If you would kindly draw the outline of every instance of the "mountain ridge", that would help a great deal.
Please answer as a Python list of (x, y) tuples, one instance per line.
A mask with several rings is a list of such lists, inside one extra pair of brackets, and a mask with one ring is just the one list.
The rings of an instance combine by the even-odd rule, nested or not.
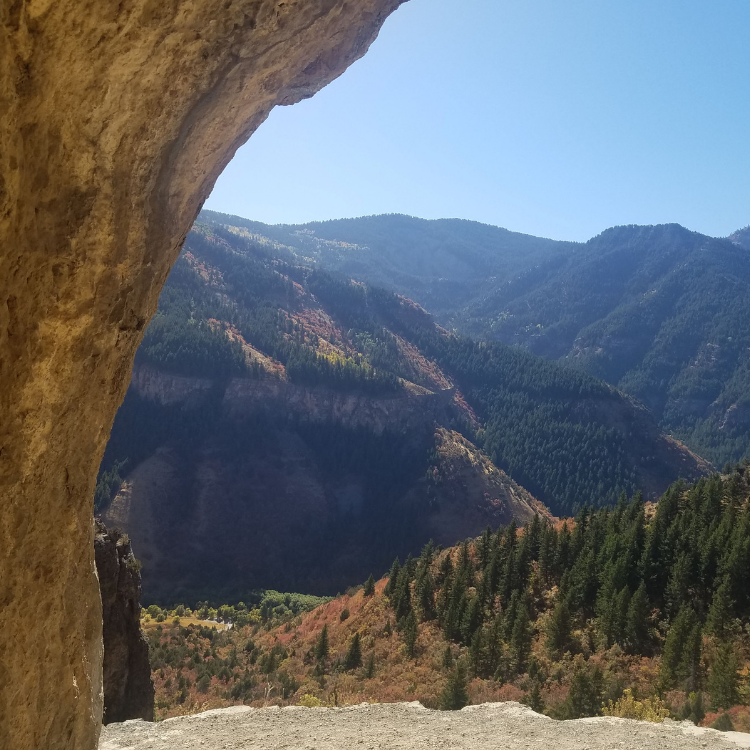
[[(455, 231), (438, 236), (441, 221), (388, 215), (272, 228), (253, 222), (256, 239), (273, 232), (289, 243), (284, 249), (314, 264), (368, 283), (379, 283), (417, 300), (446, 327), (472, 336), (518, 346), (600, 377), (647, 404), (662, 428), (714, 463), (740, 460), (750, 443), (750, 402), (742, 395), (750, 389), (750, 363), (744, 353), (750, 346), (746, 331), (750, 329), (750, 259), (745, 251), (750, 244), (750, 229), (739, 230), (727, 238), (711, 238), (677, 224), (625, 225), (608, 228), (585, 243), (562, 243), (496, 229), (508, 242), (493, 242), (480, 232), (468, 256), (481, 259), (474, 266), (457, 269), (452, 256), (466, 251), (468, 239), (455, 237), (463, 222), (445, 220)], [(431, 255), (429, 268), (413, 268), (426, 252)], [(360, 250), (375, 235), (378, 253)], [(244, 220), (222, 215), (220, 221), (242, 224)], [(429, 239), (419, 233), (422, 226), (432, 227)]]

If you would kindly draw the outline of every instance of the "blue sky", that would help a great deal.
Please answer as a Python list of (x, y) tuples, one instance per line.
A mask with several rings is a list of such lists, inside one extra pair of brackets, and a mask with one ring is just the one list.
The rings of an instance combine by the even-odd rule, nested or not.
[(290, 223), (393, 212), (429, 218), (461, 217), (555, 239), (584, 240), (615, 224), (676, 222), (710, 235), (722, 236), (750, 223), (750, 2), (746, 0), (465, 0), (409, 0), (388, 21), (367, 55), (312, 99), (293, 106), (277, 108), (233, 160), (219, 180), (205, 207), (271, 223)]

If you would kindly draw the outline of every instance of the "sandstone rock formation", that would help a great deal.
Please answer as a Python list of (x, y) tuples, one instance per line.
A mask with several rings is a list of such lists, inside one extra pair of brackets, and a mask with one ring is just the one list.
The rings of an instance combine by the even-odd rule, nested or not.
[(96, 746), (101, 714), (101, 609), (93, 559), (92, 497), (95, 475), (117, 407), (124, 395), (135, 350), (156, 307), (159, 291), (199, 208), (221, 170), (274, 106), (308, 98), (364, 53), (386, 17), (404, 0), (124, 0), (3, 0), (0, 11), (0, 498), (0, 747), (90, 750)]
[(154, 712), (154, 689), (149, 662), (148, 645), (140, 629), (140, 612), (141, 578), (138, 564), (132, 550), (129, 538), (115, 529), (109, 531), (97, 518), (94, 544), (96, 565), (102, 599), (104, 656), (103, 663), (104, 724), (139, 718), (153, 722)]

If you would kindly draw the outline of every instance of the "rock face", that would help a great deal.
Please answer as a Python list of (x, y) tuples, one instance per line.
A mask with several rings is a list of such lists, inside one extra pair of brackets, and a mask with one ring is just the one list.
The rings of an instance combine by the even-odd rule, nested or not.
[(552, 747), (562, 750), (629, 748), (636, 750), (728, 750), (739, 747), (750, 747), (750, 736), (737, 732), (725, 732), (695, 727), (689, 722), (654, 723), (607, 717), (559, 722), (516, 703), (487, 703), (452, 712), (430, 711), (415, 703), (380, 704), (330, 708), (277, 707), (257, 709), (241, 706), (172, 719), (154, 724), (139, 722), (110, 726), (103, 732), (99, 750), (134, 750), (147, 747), (153, 750), (217, 750), (229, 746), (271, 750), (281, 747), (298, 750), (310, 747), (378, 749), (404, 747), (420, 750), (437, 747), (447, 747), (457, 750), (545, 750)]
[(365, 52), (385, 19), (403, 0), (225, 0), (128, 0), (118, 3), (95, 0), (13, 0), (0, 4), (0, 490), (0, 747), (90, 750), (96, 746), (101, 716), (101, 610), (93, 557), (92, 496), (96, 472), (115, 413), (128, 385), (133, 355), (156, 305), (160, 289), (200, 206), (226, 163), (277, 104), (291, 104), (314, 94)]
[(138, 564), (132, 550), (129, 538), (116, 530), (108, 531), (102, 522), (97, 520), (94, 544), (97, 573), (99, 578), (103, 613), (103, 642), (104, 650), (103, 673), (104, 711), (103, 724), (139, 718), (153, 722), (154, 710), (154, 690), (149, 662), (148, 645), (140, 630), (140, 612), (141, 578)]

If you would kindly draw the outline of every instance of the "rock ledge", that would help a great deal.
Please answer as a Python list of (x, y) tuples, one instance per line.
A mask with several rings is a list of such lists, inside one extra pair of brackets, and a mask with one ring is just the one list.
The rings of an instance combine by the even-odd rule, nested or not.
[(444, 747), (459, 750), (521, 749), (556, 750), (653, 750), (734, 750), (739, 747), (750, 748), (750, 734), (698, 728), (688, 722), (667, 722), (659, 724), (606, 717), (563, 722), (554, 721), (518, 703), (508, 702), (470, 706), (459, 712), (442, 712), (427, 710), (418, 703), (370, 704), (335, 709), (298, 707), (254, 709), (240, 706), (170, 719), (157, 724), (150, 724), (139, 720), (110, 725), (102, 730), (99, 750), (213, 750), (251, 747), (255, 750), (306, 750), (310, 748), (330, 750), (405, 748), (420, 750)]

